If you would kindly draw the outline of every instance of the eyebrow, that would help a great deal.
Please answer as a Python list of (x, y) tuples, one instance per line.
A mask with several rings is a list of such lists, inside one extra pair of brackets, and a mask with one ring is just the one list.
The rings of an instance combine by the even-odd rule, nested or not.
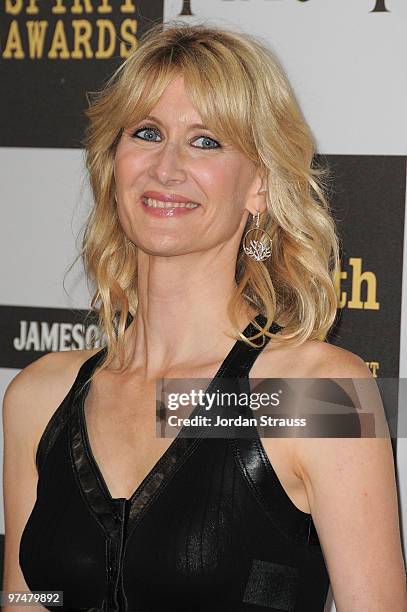
[[(191, 128), (195, 128), (209, 130), (209, 128), (199, 123), (195, 123), (188, 126)], [(145, 119), (154, 121), (162, 126), (163, 124), (159, 119), (152, 115), (147, 115), (145, 118)]]

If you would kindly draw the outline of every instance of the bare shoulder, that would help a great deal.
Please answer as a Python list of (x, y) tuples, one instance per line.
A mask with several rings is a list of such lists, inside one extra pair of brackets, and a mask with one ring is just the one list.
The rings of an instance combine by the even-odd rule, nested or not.
[(94, 349), (63, 351), (47, 353), (24, 368), (11, 380), (6, 389), (3, 400), (3, 422), (5, 435), (10, 435), (14, 439), (24, 437), (25, 441), (32, 446), (34, 460), (37, 444), (43, 431), (52, 415), (61, 403), (69, 391), (82, 364), (100, 349)]
[(341, 347), (323, 341), (315, 340), (308, 340), (294, 350), (298, 350), (298, 356), (302, 362), (307, 363), (307, 373), (309, 377), (331, 377), (335, 378), (348, 377), (372, 377), (369, 368), (361, 357), (350, 351)]
[(311, 377), (325, 377), (340, 378), (344, 377), (351, 378), (374, 378), (364, 360), (359, 356), (346, 349), (324, 342), (315, 340), (305, 342), (302, 348), (304, 354), (304, 358), (309, 360), (309, 372)]
[(308, 340), (296, 347), (287, 347), (283, 345), (275, 346), (271, 343), (264, 349), (263, 354), (257, 369), (259, 376), (277, 377), (320, 378), (328, 377), (337, 378), (352, 378), (373, 377), (367, 365), (361, 357), (347, 350), (329, 343), (317, 340)]

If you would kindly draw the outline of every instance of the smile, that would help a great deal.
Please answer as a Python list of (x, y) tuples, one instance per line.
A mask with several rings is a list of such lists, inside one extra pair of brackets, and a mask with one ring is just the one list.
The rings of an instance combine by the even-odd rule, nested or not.
[(192, 202), (185, 203), (169, 202), (165, 202), (157, 200), (150, 198), (143, 197), (142, 199), (144, 204), (149, 207), (154, 208), (163, 208), (167, 209), (172, 208), (196, 208), (200, 205)]

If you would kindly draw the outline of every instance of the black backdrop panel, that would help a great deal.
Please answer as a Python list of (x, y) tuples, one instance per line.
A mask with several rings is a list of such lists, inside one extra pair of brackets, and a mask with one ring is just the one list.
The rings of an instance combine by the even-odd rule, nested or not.
[(342, 267), (339, 288), (340, 302), (339, 321), (328, 340), (357, 354), (367, 362), (375, 375), (379, 377), (398, 377), (399, 373), (403, 248), (406, 182), (406, 158), (402, 156), (342, 156), (328, 155), (327, 160), (333, 174), (333, 193), (331, 197), (334, 214), (342, 242)]
[(83, 349), (101, 346), (101, 340), (96, 326), (97, 318), (94, 312), (75, 309), (8, 305), (0, 305), (0, 367), (21, 369), (48, 352), (57, 351)]
[[(0, 78), (2, 93), (0, 100), (0, 146), (17, 147), (80, 148), (86, 122), (83, 112), (88, 105), (85, 92), (98, 90), (124, 59), (126, 51), (137, 46), (137, 38), (156, 22), (163, 22), (163, 0), (113, 1), (104, 3), (92, 1), (78, 3), (83, 13), (72, 14), (73, 1), (38, 1), (38, 14), (27, 14), (28, 1), (11, 3), (18, 8), (21, 3), (21, 11), (14, 15), (6, 12), (6, 3), (1, 1), (0, 16)], [(67, 10), (60, 15), (54, 12), (59, 5)], [(101, 5), (112, 12), (99, 13)], [(85, 7), (92, 8), (92, 13), (85, 13)]]

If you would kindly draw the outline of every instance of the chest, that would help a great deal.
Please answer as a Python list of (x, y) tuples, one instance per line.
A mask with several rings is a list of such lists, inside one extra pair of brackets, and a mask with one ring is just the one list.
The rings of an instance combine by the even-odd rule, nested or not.
[(171, 438), (157, 437), (156, 430), (158, 425), (156, 417), (156, 383), (141, 381), (134, 377), (132, 381), (118, 380), (109, 375), (95, 378), (85, 399), (84, 406), (84, 425), (87, 434), (89, 446), (98, 467), (101, 472), (112, 497), (124, 497), (129, 498), (171, 443)]
[[(136, 375), (118, 377), (110, 372), (102, 372), (95, 375), (84, 403), (84, 421), (90, 448), (98, 468), (112, 497), (131, 497), (172, 443), (173, 438), (162, 437), (156, 409), (161, 387), (159, 382), (143, 380)], [(266, 438), (261, 440), (268, 458), (282, 486), (293, 505), (305, 512), (309, 512), (309, 505), (304, 483), (295, 473), (293, 468), (294, 440), (290, 438)], [(250, 372), (250, 379), (270, 377), (270, 370), (275, 377), (301, 376), (302, 372), (299, 365), (294, 369), (290, 364), (291, 360), (280, 352), (279, 356), (265, 349), (256, 361)], [(179, 378), (197, 378), (210, 380), (217, 365), (211, 363), (188, 373), (176, 373)], [(180, 389), (179, 385), (171, 388), (171, 382), (168, 378), (165, 383), (169, 389), (174, 388)], [(189, 415), (192, 408), (188, 407), (183, 411), (185, 416)], [(296, 364), (300, 364), (299, 360), (293, 360)], [(184, 389), (188, 389), (188, 380)]]

